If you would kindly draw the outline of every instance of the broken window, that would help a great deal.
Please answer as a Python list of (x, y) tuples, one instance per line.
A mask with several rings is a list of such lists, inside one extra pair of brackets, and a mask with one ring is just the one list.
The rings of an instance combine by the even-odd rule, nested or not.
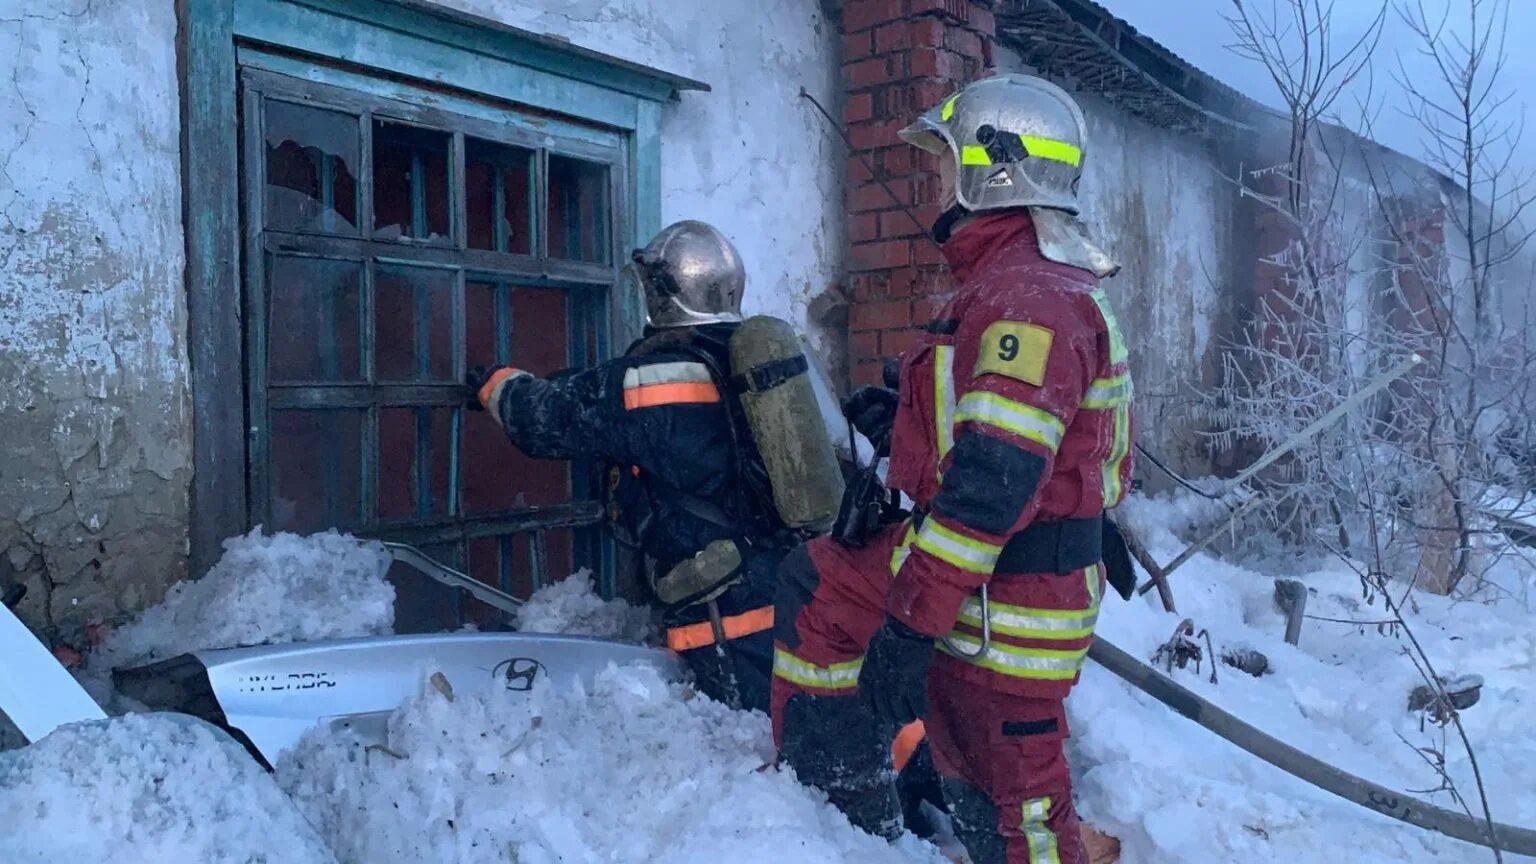
[[(309, 532), (334, 528), (408, 543), (509, 592), (524, 594), (581, 566), (597, 566), (600, 552), (597, 466), (527, 458), (517, 451), (487, 414), (465, 407), (464, 371), (477, 364), (511, 364), (543, 375), (607, 357), (607, 310), (618, 276), (613, 245), (622, 232), (616, 200), (627, 150), (618, 134), (539, 118), (537, 128), (509, 105), (496, 109), (435, 94), (416, 103), (247, 68), (242, 102), (244, 189), (245, 210), (248, 413), (250, 418), (249, 503), (253, 521), (273, 530)], [(494, 622), (494, 615), (474, 601), (400, 575), (397, 627), (407, 630)]]

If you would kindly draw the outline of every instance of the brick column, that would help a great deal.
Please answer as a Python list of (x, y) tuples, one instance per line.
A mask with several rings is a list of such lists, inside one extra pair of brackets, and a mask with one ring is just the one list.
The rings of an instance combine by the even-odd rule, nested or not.
[[(844, 123), (855, 150), (848, 158), (845, 175), (852, 296), (849, 318), (849, 368), (853, 386), (879, 382), (881, 362), (906, 350), (952, 288), (939, 250), (925, 235), (938, 213), (939, 185), (935, 158), (900, 141), (896, 133), (925, 110), (991, 69), (995, 26), (990, 0), (845, 0), (842, 17), (842, 66), (845, 91)], [(914, 223), (898, 204), (910, 205), (922, 224)]]

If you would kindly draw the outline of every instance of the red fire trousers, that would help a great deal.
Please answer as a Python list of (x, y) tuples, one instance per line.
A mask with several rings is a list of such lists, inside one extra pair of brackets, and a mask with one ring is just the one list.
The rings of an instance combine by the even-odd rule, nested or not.
[[(1078, 864), (1086, 861), (1072, 798), (1071, 777), (1063, 746), (1068, 733), (1063, 698), (1073, 681), (1030, 682), (989, 672), (939, 650), (930, 671), (927, 734), (957, 832), (975, 864)], [(822, 737), (811, 748), (793, 747), (796, 753), (831, 753), (841, 780), (866, 771), (869, 777), (890, 776), (890, 750), (864, 746), (854, 753), (835, 753), (847, 743), (869, 738), (850, 726), (869, 716), (849, 703), (857, 701), (857, 675), (866, 646), (884, 620), (892, 556), (906, 529), (896, 524), (861, 548), (852, 550), (824, 537), (807, 545), (812, 573), (797, 573), (789, 566), (781, 577), (772, 701), (775, 742), (790, 760), (810, 761), (816, 756), (790, 756), (784, 743), (811, 734)], [(819, 775), (795, 765), (804, 780)], [(994, 598), (1002, 587), (1000, 575), (993, 580)], [(1095, 580), (1100, 575), (1091, 569), (1077, 573)], [(870, 733), (889, 741), (890, 729)]]

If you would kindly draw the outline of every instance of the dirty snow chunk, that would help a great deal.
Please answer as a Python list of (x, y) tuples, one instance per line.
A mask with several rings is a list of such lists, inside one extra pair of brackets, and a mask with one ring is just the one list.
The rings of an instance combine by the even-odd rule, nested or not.
[(65, 726), (26, 748), (0, 754), (0, 858), (9, 864), (68, 862), (200, 862), (204, 864), (247, 864), (264, 861), (292, 864), (334, 864), (335, 860), (311, 826), (271, 779), (238, 744), (217, 728), (182, 714), (142, 714)]
[(640, 643), (652, 642), (656, 632), (651, 612), (647, 608), (634, 606), (622, 600), (605, 601), (595, 593), (591, 572), (583, 569), (567, 578), (537, 590), (519, 610), (514, 622), (518, 631), (558, 634), (591, 636)]
[(177, 582), (162, 603), (145, 611), (135, 622), (110, 634), (91, 665), (118, 666), (169, 657), (192, 650), (389, 634), (393, 629), (394, 587), (383, 577), (391, 560), (381, 544), (331, 532), (306, 536), (283, 533), (265, 537), (258, 528), (247, 535), (225, 540), (223, 557), (201, 580)]
[(768, 721), (761, 713), (734, 712), (706, 698), (689, 698), (648, 667), (612, 667), (597, 676), (588, 692), (537, 685), (530, 693), (456, 685), (453, 701), (429, 687), (389, 720), (387, 748), (366, 748), (344, 731), (316, 730), (284, 756), (276, 769), (279, 782), (322, 833), (343, 864), (419, 864), (423, 862), (554, 864), (714, 864), (725, 861), (735, 864), (903, 864), (944, 861), (934, 849), (908, 837), (902, 850), (854, 829), (821, 796), (796, 782), (791, 773), (762, 769), (773, 758)]

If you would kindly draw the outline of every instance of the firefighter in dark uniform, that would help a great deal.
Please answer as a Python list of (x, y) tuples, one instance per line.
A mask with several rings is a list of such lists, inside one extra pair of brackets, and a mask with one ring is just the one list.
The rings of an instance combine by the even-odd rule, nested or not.
[[(772, 596), (777, 564), (793, 540), (764, 505), (760, 461), (733, 417), (727, 396), (730, 335), (740, 325), (745, 272), (735, 247), (710, 225), (687, 220), (668, 227), (644, 249), (635, 251), (632, 270), (645, 290), (648, 330), (622, 357), (572, 374), (545, 379), (508, 366), (471, 370), (469, 387), (520, 450), (537, 458), (600, 458), (610, 464), (614, 500), (627, 534), (653, 563), (649, 581), (662, 610), (668, 645), (679, 652), (694, 673), (701, 691), (721, 702), (766, 711), (772, 651)], [(725, 641), (719, 645), (711, 615), (716, 613)]]
[[(792, 493), (819, 493), (830, 524), (852, 465), (839, 465), (829, 451), (824, 461), (805, 457), (826, 440), (793, 448), (793, 438), (828, 434), (818, 411), (801, 401), (763, 449), (758, 447), (741, 403), (742, 375), (732, 374), (731, 337), (745, 326), (740, 310), (746, 276), (736, 248), (711, 225), (684, 220), (666, 228), (643, 249), (633, 252), (631, 270), (645, 292), (648, 326), (645, 335), (621, 357), (573, 374), (544, 379), (511, 367), (475, 368), (467, 378), (474, 402), (488, 410), (519, 449), (538, 458), (601, 458), (613, 466), (614, 501), (626, 532), (651, 562), (649, 584), (662, 613), (667, 645), (685, 658), (702, 693), (729, 705), (768, 712), (771, 687), (775, 585), (782, 556), (816, 531), (788, 526), (763, 452), (790, 453), (790, 461), (802, 469), (827, 467), (779, 484)], [(900, 782), (905, 807), (915, 814), (922, 799), (941, 804), (930, 756), (910, 732), (896, 747), (907, 765)]]
[[(915, 503), (912, 517), (853, 549), (824, 537), (786, 556), (781, 573), (773, 702), (774, 729), (781, 757), (872, 833), (895, 834), (901, 820), (885, 745), (891, 730), (922, 717), (957, 833), (975, 864), (1076, 864), (1084, 860), (1063, 743), (1068, 731), (1064, 704), (1092, 640), (1109, 561), (1124, 562), (1123, 543), (1103, 516), (1124, 497), (1131, 475), (1131, 384), (1126, 347), (1098, 280), (1116, 270), (1074, 219), (1085, 144), (1084, 115), (1066, 92), (1039, 78), (1006, 74), (969, 85), (901, 133), (906, 141), (938, 155), (946, 208), (934, 229), (958, 288), (901, 365), (898, 393), (863, 390), (851, 399), (856, 425), (891, 429), (889, 483)], [(1127, 564), (1107, 575), (1123, 595), (1135, 583)]]

